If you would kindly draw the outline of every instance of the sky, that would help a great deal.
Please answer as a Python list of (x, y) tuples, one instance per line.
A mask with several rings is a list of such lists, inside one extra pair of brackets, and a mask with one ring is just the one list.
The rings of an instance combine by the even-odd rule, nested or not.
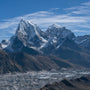
[(29, 20), (34, 23), (38, 25), (42, 30), (46, 30), (49, 26), (53, 24), (57, 24), (63, 27), (63, 26), (75, 33), (76, 36), (85, 35), (90, 35), (90, 0), (0, 0), (0, 42), (3, 39), (9, 39), (13, 34), (14, 36), (17, 26), (21, 19)]

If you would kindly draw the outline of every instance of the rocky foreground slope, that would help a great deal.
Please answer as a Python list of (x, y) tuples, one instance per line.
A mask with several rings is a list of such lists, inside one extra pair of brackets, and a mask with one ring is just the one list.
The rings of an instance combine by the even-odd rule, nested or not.
[[(0, 75), (0, 90), (38, 90), (43, 87), (47, 84), (49, 83), (58, 82), (64, 79), (64, 78), (68, 79), (72, 79), (79, 78), (82, 76), (86, 76), (90, 74), (90, 69), (68, 69), (63, 68), (63, 69), (58, 70), (60, 71), (51, 70), (53, 71), (42, 71), (38, 72), (32, 71), (25, 73), (12, 73), (4, 74)], [(67, 90), (66, 88), (65, 90)]]
[(63, 67), (68, 68), (73, 67), (75, 66), (71, 63), (69, 63), (69, 62), (62, 59), (58, 58), (54, 56), (48, 56), (38, 55), (34, 55), (34, 56), (23, 52), (11, 54), (9, 54), (1, 50), (0, 51), (0, 74), (4, 73), (15, 72), (21, 72), (34, 71), (49, 70), (54, 69), (58, 70), (62, 68)]
[(69, 80), (65, 79), (59, 82), (56, 82), (52, 84), (48, 84), (46, 85), (42, 88), (39, 90), (90, 90), (90, 76), (86, 77), (83, 77), (72, 80)]

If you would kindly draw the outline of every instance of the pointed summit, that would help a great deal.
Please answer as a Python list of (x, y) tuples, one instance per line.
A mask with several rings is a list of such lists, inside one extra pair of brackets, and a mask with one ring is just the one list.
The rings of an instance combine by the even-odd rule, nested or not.
[(21, 19), (21, 20), (18, 26), (16, 33), (19, 31), (25, 34), (26, 31), (27, 33), (27, 28), (34, 27), (35, 25), (29, 21), (27, 20)]
[[(16, 32), (15, 36), (11, 38), (9, 47), (13, 49), (13, 48), (11, 47), (16, 47), (14, 49), (17, 48), (18, 45), (18, 48), (21, 48), (19, 51), (22, 49), (22, 46), (25, 47), (37, 49), (41, 47), (41, 45), (45, 45), (43, 44), (47, 42), (43, 37), (41, 34), (42, 34), (42, 32), (40, 28), (35, 24), (31, 23), (30, 21), (24, 20), (22, 19), (19, 24), (17, 29)], [(15, 50), (11, 50), (13, 51)]]
[(48, 29), (53, 29), (58, 28), (62, 28), (60, 25), (56, 24), (52, 24), (51, 27), (50, 25)]
[(25, 22), (27, 20), (21, 19), (20, 22)]
[(30, 22), (31, 21), (23, 20), (23, 18), (20, 22), (16, 32), (16, 36), (22, 41), (24, 39), (30, 41), (32, 41), (34, 37), (36, 37), (41, 40), (44, 39), (39, 35), (41, 34), (41, 30), (37, 25)]
[(54, 24), (50, 26), (49, 25), (49, 29), (48, 27), (46, 34), (47, 32), (47, 34), (51, 39), (51, 37), (54, 38), (54, 37), (61, 38), (65, 38), (70, 37), (71, 39), (75, 37), (74, 33), (64, 27), (59, 26), (61, 25)]
[(22, 19), (19, 24), (16, 32), (16, 36), (20, 39), (20, 38), (24, 38), (29, 37), (29, 39), (32, 38), (37, 34), (38, 34), (39, 31), (40, 33), (40, 29), (37, 29), (37, 26), (29, 21), (25, 20)]

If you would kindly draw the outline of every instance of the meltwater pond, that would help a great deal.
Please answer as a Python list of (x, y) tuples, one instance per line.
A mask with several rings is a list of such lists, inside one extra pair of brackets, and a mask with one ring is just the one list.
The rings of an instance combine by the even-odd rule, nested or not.
[(85, 75), (90, 75), (90, 70), (88, 69), (66, 69), (64, 68), (59, 71), (54, 70), (48, 71), (33, 72), (35, 71), (31, 72), (23, 73), (16, 73), (10, 74), (0, 75), (0, 90), (40, 90), (38, 89), (49, 83), (52, 83), (56, 81), (59, 81), (65, 78), (71, 79), (78, 78)]

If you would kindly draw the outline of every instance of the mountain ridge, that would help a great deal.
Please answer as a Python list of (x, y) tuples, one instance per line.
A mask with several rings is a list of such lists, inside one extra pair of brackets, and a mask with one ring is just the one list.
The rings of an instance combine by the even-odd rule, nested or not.
[[(90, 35), (83, 36), (77, 37), (74, 34), (74, 33), (64, 27), (59, 26), (54, 24), (49, 27), (46, 32), (43, 32), (37, 25), (25, 20), (21, 20), (16, 31), (15, 35), (11, 37), (9, 41), (3, 40), (0, 45), (2, 51), (3, 49), (10, 57), (10, 59), (15, 61), (16, 64), (19, 60), (19, 63), (16, 65), (20, 66), (18, 67), (20, 71), (27, 71), (27, 67), (29, 71), (30, 70), (35, 70), (37, 69), (33, 69), (36, 67), (40, 69), (42, 67), (42, 69), (52, 69), (55, 68), (50, 65), (57, 65), (54, 67), (64, 67), (65, 65), (68, 66), (73, 67), (78, 66), (88, 68), (90, 68), (90, 60), (89, 62), (90, 56), (90, 52), (89, 48), (90, 42)], [(27, 63), (27, 66), (21, 67), (25, 62), (26, 65)], [(44, 66), (43, 68), (41, 64), (43, 63), (45, 64), (45, 68)], [(79, 43), (77, 43), (81, 41), (84, 44), (82, 45)], [(47, 60), (45, 61), (45, 59), (47, 59), (51, 61), (49, 62)], [(19, 55), (21, 57), (18, 57), (18, 53)], [(31, 60), (35, 60), (34, 62)], [(46, 62), (46, 61), (48, 62), (46, 65)], [(59, 58), (60, 60), (56, 59)], [(23, 69), (21, 70), (20, 69), (20, 68)], [(44, 61), (42, 62), (43, 59)], [(59, 64), (56, 63), (58, 62)], [(14, 56), (15, 54), (15, 58)], [(42, 55), (42, 59), (41, 57)], [(30, 66), (31, 64), (31, 68)], [(53, 57), (50, 57), (51, 56)]]
[(48, 84), (46, 85), (42, 88), (39, 90), (90, 90), (90, 76), (82, 76), (82, 77), (74, 79), (68, 80), (69, 79), (65, 79), (59, 82), (56, 82), (52, 84)]

